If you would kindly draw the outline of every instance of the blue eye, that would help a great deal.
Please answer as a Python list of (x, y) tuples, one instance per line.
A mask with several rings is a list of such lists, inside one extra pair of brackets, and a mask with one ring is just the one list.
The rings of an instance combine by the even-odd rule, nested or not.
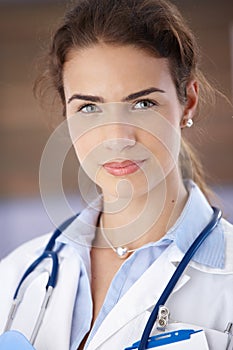
[(136, 109), (146, 110), (154, 106), (157, 106), (158, 104), (150, 100), (141, 100), (135, 103), (133, 108)]
[(100, 108), (97, 106), (93, 104), (84, 104), (86, 105), (82, 105), (78, 110), (78, 112), (84, 113), (86, 114), (90, 114), (97, 113), (101, 112)]

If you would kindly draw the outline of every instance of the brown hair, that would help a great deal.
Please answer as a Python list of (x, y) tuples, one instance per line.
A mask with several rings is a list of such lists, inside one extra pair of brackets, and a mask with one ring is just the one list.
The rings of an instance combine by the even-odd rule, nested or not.
[[(63, 84), (63, 66), (66, 60), (68, 52), (73, 48), (84, 48), (102, 42), (117, 45), (133, 45), (149, 52), (158, 57), (168, 58), (171, 74), (174, 82), (179, 100), (183, 105), (186, 101), (186, 88), (191, 79), (195, 79), (199, 82), (200, 100), (199, 104), (209, 97), (213, 97), (214, 91), (208, 83), (198, 68), (199, 53), (195, 38), (177, 8), (167, 0), (78, 0), (76, 5), (66, 13), (62, 24), (55, 33), (50, 50), (47, 69), (44, 76), (50, 79), (54, 88), (58, 92), (65, 111), (65, 100)], [(190, 177), (197, 183), (203, 192), (207, 195), (208, 190), (205, 184), (201, 165), (190, 145), (183, 139), (181, 144), (180, 159), (180, 166), (183, 178)]]

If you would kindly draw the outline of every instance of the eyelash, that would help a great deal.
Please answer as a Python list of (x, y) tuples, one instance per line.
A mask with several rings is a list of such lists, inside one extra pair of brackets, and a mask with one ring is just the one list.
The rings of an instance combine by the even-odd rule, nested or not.
[(85, 103), (81, 105), (77, 110), (77, 112), (79, 112), (85, 107), (91, 106), (95, 104), (91, 103), (85, 104)]
[(155, 101), (151, 99), (142, 99), (135, 101), (134, 104), (135, 105), (140, 102), (148, 102), (152, 104), (154, 105), (152, 106), (158, 106), (159, 105), (158, 102)]
[[(151, 99), (142, 99), (138, 100), (132, 103), (135, 105), (139, 103), (140, 102), (148, 102), (152, 104), (154, 105), (152, 106), (158, 106), (159, 104), (155, 101)], [(78, 109), (77, 112), (81, 112), (84, 107), (92, 106), (96, 106), (95, 105), (94, 103), (86, 103), (82, 104)]]

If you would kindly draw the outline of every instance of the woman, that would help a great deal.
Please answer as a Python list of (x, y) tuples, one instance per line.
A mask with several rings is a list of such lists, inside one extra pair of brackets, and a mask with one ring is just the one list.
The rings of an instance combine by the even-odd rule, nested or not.
[[(35, 341), (35, 349), (125, 349), (140, 339), (151, 312), (178, 264), (194, 240), (212, 218), (213, 210), (207, 200), (207, 191), (201, 173), (201, 168), (191, 149), (183, 139), (182, 130), (195, 124), (199, 100), (204, 100), (211, 89), (198, 68), (198, 52), (194, 38), (177, 9), (166, 0), (100, 0), (79, 0), (74, 8), (66, 14), (64, 21), (53, 37), (48, 63), (49, 76), (62, 101), (73, 144), (82, 168), (96, 185), (97, 197), (63, 231), (56, 243), (60, 264), (58, 280)], [(195, 347), (190, 340), (185, 348), (212, 349), (233, 349), (229, 344), (230, 336), (224, 332), (229, 322), (233, 322), (233, 297), (232, 226), (222, 219), (195, 255), (167, 301), (169, 317), (165, 330), (169, 331), (186, 328), (203, 331), (201, 343)], [(18, 249), (1, 262), (0, 279), (3, 286), (0, 295), (1, 318), (0, 327), (3, 332), (13, 295), (23, 273), (33, 260), (41, 254), (49, 238), (45, 236), (28, 243)], [(30, 338), (44, 293), (49, 265), (46, 259), (47, 267), (40, 267), (26, 291), (24, 299), (11, 326)], [(157, 322), (150, 335), (163, 331)]]

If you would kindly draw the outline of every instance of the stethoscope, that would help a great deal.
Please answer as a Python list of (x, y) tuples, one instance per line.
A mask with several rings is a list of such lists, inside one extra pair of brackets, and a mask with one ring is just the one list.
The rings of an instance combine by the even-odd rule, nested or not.
[(27, 269), (23, 275), (16, 289), (15, 293), (13, 297), (13, 301), (9, 312), (7, 322), (5, 327), (4, 332), (10, 330), (12, 324), (16, 314), (17, 310), (23, 299), (26, 287), (25, 286), (27, 281), (34, 278), (33, 274), (38, 266), (47, 259), (50, 259), (52, 264), (51, 271), (49, 275), (48, 281), (46, 285), (46, 292), (44, 298), (42, 302), (41, 308), (30, 338), (30, 343), (34, 345), (37, 336), (43, 320), (49, 301), (52, 295), (53, 291), (56, 286), (58, 276), (59, 268), (59, 263), (58, 254), (63, 247), (62, 243), (56, 250), (53, 250), (56, 244), (56, 240), (62, 233), (76, 218), (80, 214), (76, 214), (67, 220), (55, 230), (49, 241), (46, 246), (42, 253)]
[[(12, 304), (4, 331), (8, 331), (10, 329), (16, 314), (18, 308), (23, 299), (25, 290), (24, 285), (39, 265), (46, 259), (50, 259), (52, 263), (51, 270), (46, 287), (46, 291), (39, 314), (36, 321), (30, 340), (31, 344), (34, 344), (43, 320), (49, 301), (56, 286), (59, 268), (59, 263), (58, 254), (64, 245), (61, 245), (56, 249), (54, 251), (56, 240), (61, 234), (76, 218), (80, 214), (77, 214), (70, 218), (55, 230), (44, 250), (40, 256), (29, 266), (23, 275), (17, 287), (14, 295)], [(213, 215), (210, 221), (195, 240), (190, 247), (179, 264), (156, 304), (152, 312), (146, 325), (140, 341), (139, 340), (138, 350), (143, 350), (147, 349), (147, 346), (152, 329), (156, 321), (160, 307), (165, 305), (167, 300), (188, 264), (201, 245), (218, 224), (222, 214), (220, 210), (214, 207), (213, 208)]]
[(138, 346), (138, 350), (143, 350), (147, 349), (147, 345), (149, 340), (150, 334), (155, 323), (156, 322), (159, 310), (160, 307), (165, 305), (166, 302), (184, 271), (192, 258), (201, 245), (218, 224), (220, 219), (221, 219), (222, 213), (218, 208), (212, 207), (213, 211), (213, 215), (210, 221), (207, 225), (201, 232), (191, 245), (190, 247), (178, 265), (174, 273), (165, 288), (162, 294), (156, 304), (148, 320), (144, 330), (140, 341)]

